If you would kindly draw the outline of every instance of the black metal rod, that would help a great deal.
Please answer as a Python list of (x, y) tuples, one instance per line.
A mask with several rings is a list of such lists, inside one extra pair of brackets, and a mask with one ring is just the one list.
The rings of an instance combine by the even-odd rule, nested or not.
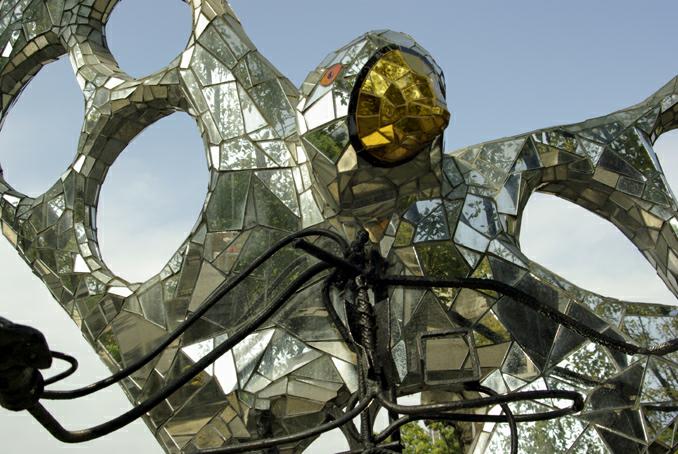
[(341, 248), (343, 252), (348, 253), (348, 244), (342, 237), (331, 231), (322, 229), (309, 229), (287, 236), (279, 241), (257, 258), (242, 272), (229, 281), (220, 285), (206, 298), (204, 303), (178, 326), (174, 331), (167, 336), (146, 355), (126, 367), (106, 378), (86, 386), (71, 390), (45, 390), (40, 398), (52, 400), (67, 400), (82, 397), (94, 393), (120, 381), (140, 369), (151, 361), (178, 338), (210, 309), (216, 304), (229, 292), (278, 251), (301, 237), (316, 236), (324, 236), (336, 242)]
[[(405, 415), (389, 425), (379, 434), (374, 438), (377, 443), (383, 442), (394, 432), (407, 423), (419, 420), (440, 420), (478, 422), (492, 422), (496, 423), (507, 422), (533, 422), (554, 419), (579, 412), (584, 406), (583, 396), (575, 392), (558, 390), (548, 390), (546, 391), (530, 391), (470, 400), (428, 405), (406, 406), (395, 404), (379, 396), (379, 401), (384, 407)], [(545, 399), (546, 398), (558, 398), (574, 401), (571, 407), (532, 414), (515, 415), (509, 410), (509, 414), (497, 415), (481, 415), (470, 413), (454, 413), (453, 410), (469, 409), (506, 404), (512, 402), (527, 400)]]
[[(345, 430), (347, 430), (349, 436), (356, 442), (361, 442), (361, 435), (353, 421), (348, 421), (344, 426)], [(349, 411), (353, 409), (360, 399), (360, 393), (356, 392), (351, 396), (346, 404), (345, 411)]]
[(644, 408), (656, 411), (665, 412), (673, 412), (678, 411), (678, 405), (674, 404), (644, 404), (643, 407)]
[(78, 443), (92, 440), (106, 435), (127, 425), (145, 414), (187, 383), (220, 357), (239, 343), (272, 316), (279, 309), (308, 281), (315, 276), (331, 267), (324, 263), (317, 263), (304, 272), (288, 286), (282, 294), (271, 304), (251, 319), (245, 323), (231, 336), (191, 367), (182, 375), (127, 412), (109, 421), (87, 429), (76, 431), (68, 431), (56, 421), (42, 405), (38, 404), (28, 410), (54, 437), (63, 442), (70, 443)]
[(52, 357), (58, 359), (65, 361), (69, 364), (69, 368), (66, 370), (52, 377), (45, 379), (44, 384), (46, 386), (55, 383), (68, 377), (75, 373), (78, 368), (78, 363), (77, 359), (69, 355), (56, 351), (50, 351)]
[[(503, 412), (506, 417), (510, 432), (510, 454), (518, 454), (518, 434), (516, 420), (514, 415), (507, 403), (502, 403), (500, 406)], [(500, 395), (497, 392), (491, 388), (478, 384), (468, 387), (469, 390), (475, 390), (495, 398)]]
[(323, 304), (335, 326), (341, 334), (343, 339), (346, 340), (348, 347), (355, 352), (356, 348), (353, 346), (352, 337), (350, 333), (333, 305), (330, 293), (332, 285), (338, 274), (337, 270), (334, 270), (328, 279), (326, 279), (322, 289), (322, 298)]
[(302, 250), (324, 262), (325, 262), (334, 266), (339, 270), (353, 276), (357, 276), (363, 273), (364, 270), (345, 259), (337, 256), (313, 244), (301, 239), (294, 241), (293, 247)]
[[(401, 432), (398, 430), (393, 433), (391, 437), (398, 445), (398, 452), (402, 452), (403, 449), (402, 442)], [(388, 411), (389, 424), (391, 424), (398, 420), (400, 415), (397, 413), (392, 411)], [(395, 389), (392, 387), (388, 390), (389, 394), (389, 398), (394, 402), (397, 398)]]
[(637, 354), (661, 356), (678, 351), (678, 339), (672, 339), (661, 344), (648, 347), (639, 346), (615, 339), (587, 326), (573, 318), (543, 303), (532, 296), (518, 289), (499, 281), (486, 279), (467, 278), (438, 280), (422, 277), (402, 276), (388, 276), (379, 278), (379, 282), (384, 285), (422, 288), (420, 287), (433, 288), (437, 287), (456, 288), (465, 288), (479, 290), (488, 290), (501, 293), (530, 308), (553, 321), (594, 342), (609, 348), (631, 355)]
[(601, 386), (603, 382), (592, 377), (587, 376), (570, 370), (562, 367), (554, 367), (552, 372), (563, 377), (577, 382), (585, 386), (592, 387)]
[[(428, 415), (459, 410), (479, 408), (507, 403), (529, 400), (548, 399), (561, 399), (573, 401), (572, 407), (555, 410), (548, 413), (561, 415), (579, 412), (584, 407), (584, 399), (579, 393), (565, 390), (542, 390), (540, 391), (530, 391), (516, 392), (509, 394), (460, 401), (414, 406), (402, 405), (389, 401), (383, 393), (377, 396), (379, 403), (387, 409), (405, 415)], [(466, 416), (482, 416), (491, 422), (508, 422), (506, 415), (475, 415), (470, 414)], [(532, 421), (533, 415), (515, 415), (516, 421), (521, 422)], [(552, 416), (545, 419), (553, 419)]]

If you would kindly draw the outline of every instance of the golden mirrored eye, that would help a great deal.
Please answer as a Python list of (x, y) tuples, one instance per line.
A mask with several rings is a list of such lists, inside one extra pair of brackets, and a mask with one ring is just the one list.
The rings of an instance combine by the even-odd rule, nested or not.
[(320, 85), (324, 86), (328, 86), (332, 84), (340, 73), (342, 68), (342, 64), (337, 63), (326, 70), (323, 76), (320, 81)]
[(450, 117), (438, 77), (434, 69), (423, 57), (398, 48), (385, 51), (362, 71), (352, 97), (351, 130), (353, 145), (364, 158), (376, 165), (387, 166), (396, 165), (411, 159), (428, 146), (441, 134), (449, 123)]

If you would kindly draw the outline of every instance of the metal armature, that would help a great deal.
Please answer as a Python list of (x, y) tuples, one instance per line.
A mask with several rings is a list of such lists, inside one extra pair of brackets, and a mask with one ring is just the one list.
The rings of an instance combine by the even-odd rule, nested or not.
[[(445, 152), (442, 135), (451, 119), (442, 72), (430, 54), (407, 35), (390, 31), (369, 32), (328, 55), (297, 89), (258, 52), (225, 0), (190, 0), (192, 33), (185, 51), (159, 72), (135, 80), (119, 67), (106, 45), (106, 23), (116, 0), (0, 0), (0, 116), (3, 120), (23, 89), (42, 66), (67, 54), (85, 98), (85, 118), (73, 162), (47, 193), (33, 199), (10, 187), (11, 175), (0, 175), (0, 229), (109, 366), (113, 375), (82, 389), (55, 390), (36, 373), (54, 357), (75, 363), (68, 355), (50, 353), (38, 335), (30, 344), (36, 358), (2, 357), (0, 399), (8, 408), (27, 409), (60, 440), (76, 442), (102, 436), (141, 416), (166, 452), (230, 452), (279, 446), (285, 452), (302, 452), (320, 432), (341, 426), (353, 451), (397, 450), (399, 427), (414, 420), (452, 420), (468, 434), (468, 452), (672, 452), (676, 449), (677, 321), (675, 308), (614, 300), (578, 288), (530, 260), (519, 248), (521, 213), (533, 192), (549, 192), (583, 206), (615, 224), (639, 249), (674, 293), (678, 292), (678, 207), (651, 146), (660, 135), (678, 126), (678, 77), (641, 103), (610, 115)], [(193, 230), (164, 267), (145, 283), (131, 283), (111, 272), (100, 254), (96, 222), (99, 193), (109, 170), (131, 140), (156, 121), (175, 112), (188, 112), (202, 134), (210, 175), (205, 203)], [(128, 414), (77, 433), (63, 429), (36, 400), (71, 399), (88, 395), (118, 382), (135, 407)], [(392, 418), (384, 432), (373, 431), (374, 414), (382, 407)], [(397, 404), (397, 397), (421, 392), (422, 404), (413, 408)], [(33, 331), (7, 324), (10, 342)], [(349, 421), (361, 414), (360, 431)]]
[[(162, 345), (155, 354), (148, 355), (137, 364), (102, 381), (81, 389), (60, 392), (44, 391), (43, 384), (52, 384), (72, 374), (75, 368), (44, 381), (38, 370), (50, 367), (52, 356), (77, 364), (72, 358), (57, 352), (50, 352), (42, 335), (33, 329), (4, 322), (0, 329), (8, 355), (3, 359), (0, 371), (0, 382), (12, 385), (0, 387), (0, 398), (3, 406), (14, 411), (27, 410), (56, 438), (69, 444), (93, 440), (125, 426), (154, 408), (164, 399), (191, 380), (258, 328), (287, 303), (295, 292), (310, 279), (329, 269), (333, 270), (325, 279), (325, 288), (351, 289), (356, 298), (347, 303), (346, 310), (353, 322), (344, 336), (358, 354), (359, 389), (348, 402), (344, 412), (333, 413), (334, 420), (286, 437), (273, 437), (229, 447), (200, 451), (212, 453), (247, 452), (302, 441), (333, 429), (342, 428), (355, 452), (401, 452), (399, 430), (403, 424), (421, 419), (459, 421), (509, 422), (511, 430), (511, 453), (517, 452), (516, 421), (542, 421), (577, 412), (583, 407), (583, 398), (578, 392), (559, 390), (518, 392), (503, 396), (477, 382), (477, 378), (463, 381), (463, 389), (487, 394), (492, 397), (429, 405), (403, 406), (395, 402), (396, 389), (377, 362), (386, 353), (378, 348), (384, 342), (377, 339), (376, 320), (368, 292), (390, 283), (381, 255), (374, 250), (364, 253), (369, 237), (364, 231), (349, 248), (330, 231), (310, 230), (300, 234), (289, 236), (255, 260), (252, 267), (233, 281), (222, 285), (206, 302), (200, 311), (207, 311), (259, 266), (290, 243), (321, 260), (294, 281), (270, 307), (254, 317), (234, 335), (195, 365), (178, 380), (118, 418), (90, 429), (73, 432), (64, 429), (39, 402), (40, 398), (76, 399), (118, 382), (154, 359), (162, 350)], [(429, 287), (433, 286), (467, 288), (499, 287), (519, 301), (526, 301), (539, 308), (540, 303), (528, 295), (493, 281), (465, 279), (458, 282), (430, 281), (409, 281), (398, 284), (416, 287)], [(506, 403), (541, 398), (559, 398), (573, 401), (571, 407), (529, 415), (514, 415)], [(337, 257), (299, 238), (312, 235), (321, 235), (337, 240), (345, 252), (345, 257)], [(388, 409), (391, 424), (380, 433), (374, 433), (374, 408)], [(465, 413), (460, 411), (486, 407), (499, 404), (504, 412), (503, 417)], [(186, 332), (199, 318), (193, 317), (180, 325), (163, 343), (168, 343)], [(329, 298), (324, 298), (325, 308), (339, 319)], [(357, 430), (351, 420), (357, 416), (362, 417), (361, 431)], [(30, 349), (31, 353), (19, 355), (13, 345)], [(669, 351), (678, 351), (678, 341), (674, 341)], [(469, 334), (467, 329), (453, 334)], [(433, 338), (448, 333), (432, 333)], [(22, 377), (32, 377), (28, 382)], [(15, 399), (9, 404), (8, 397)]]
[[(515, 392), (502, 396), (477, 382), (478, 375), (459, 380), (465, 391), (476, 391), (491, 397), (428, 405), (402, 406), (395, 401), (396, 387), (377, 363), (385, 352), (377, 347), (385, 343), (378, 338), (375, 316), (368, 290), (377, 293), (386, 286), (392, 285), (427, 288), (436, 287), (467, 288), (498, 291), (560, 323), (572, 331), (587, 335), (594, 342), (623, 352), (665, 355), (678, 351), (678, 339), (674, 339), (664, 345), (646, 348), (630, 345), (594, 332), (574, 319), (553, 310), (526, 293), (496, 281), (484, 279), (463, 279), (451, 281), (394, 277), (384, 273), (386, 269), (383, 259), (376, 250), (364, 250), (370, 237), (363, 231), (349, 248), (341, 238), (329, 231), (311, 229), (301, 233), (288, 236), (255, 260), (243, 274), (219, 287), (207, 300), (199, 312), (206, 312), (231, 291), (246, 277), (283, 248), (290, 244), (321, 260), (295, 280), (272, 305), (254, 317), (229, 339), (195, 365), (179, 379), (120, 417), (92, 428), (75, 432), (65, 430), (37, 400), (41, 399), (73, 399), (93, 393), (125, 378), (154, 359), (163, 350), (163, 345), (134, 365), (90, 386), (70, 391), (44, 391), (43, 385), (58, 382), (75, 372), (78, 362), (63, 353), (50, 352), (42, 335), (33, 329), (12, 324), (5, 320), (0, 328), (1, 340), (7, 354), (2, 359), (0, 370), (0, 396), (3, 406), (14, 411), (27, 410), (60, 441), (74, 443), (89, 441), (121, 428), (145, 414), (256, 330), (287, 303), (292, 295), (311, 278), (330, 269), (334, 270), (324, 279), (324, 288), (350, 289), (355, 297), (346, 304), (346, 311), (353, 322), (343, 334), (358, 355), (359, 391), (347, 402), (345, 411), (332, 413), (334, 420), (289, 436), (265, 438), (257, 441), (203, 451), (211, 453), (244, 452), (282, 446), (307, 439), (336, 428), (343, 430), (354, 452), (399, 452), (403, 449), (398, 431), (404, 424), (422, 419), (447, 421), (508, 422), (511, 431), (510, 452), (515, 454), (518, 449), (517, 422), (545, 421), (580, 412), (584, 404), (582, 396), (575, 391), (551, 390)], [(507, 403), (536, 400), (542, 398), (571, 400), (572, 406), (535, 414), (514, 415)], [(342, 259), (300, 238), (309, 236), (325, 236), (338, 242), (345, 255)], [(38, 370), (50, 367), (52, 357), (66, 360), (72, 364), (70, 369), (44, 381)], [(378, 408), (387, 409), (391, 423), (381, 432), (374, 433), (374, 416)], [(162, 344), (166, 344), (180, 336), (198, 320), (199, 313), (181, 324)], [(499, 416), (476, 414), (461, 411), (486, 407), (499, 404), (504, 414)], [(460, 329), (444, 333), (428, 333), (424, 336), (437, 338), (452, 334), (465, 336), (468, 347), (473, 345), (470, 330)], [(339, 320), (328, 294), (324, 292), (325, 309)], [(362, 423), (359, 432), (351, 420), (360, 415)], [(676, 411), (677, 406), (656, 408), (665, 412)]]

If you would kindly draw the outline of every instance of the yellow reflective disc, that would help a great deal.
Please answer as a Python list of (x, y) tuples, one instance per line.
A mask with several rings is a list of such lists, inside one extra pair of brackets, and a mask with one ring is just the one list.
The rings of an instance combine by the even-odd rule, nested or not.
[(391, 165), (408, 160), (428, 146), (442, 133), (449, 122), (450, 116), (438, 87), (439, 81), (433, 80), (435, 73), (422, 57), (396, 49), (387, 52), (372, 66), (363, 81), (358, 92), (356, 115), (357, 136), (362, 146), (362, 151), (380, 162)]

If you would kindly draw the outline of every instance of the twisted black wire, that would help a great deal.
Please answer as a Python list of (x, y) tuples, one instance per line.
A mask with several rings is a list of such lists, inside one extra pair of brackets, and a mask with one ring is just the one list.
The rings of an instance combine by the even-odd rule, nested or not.
[(366, 284), (361, 276), (356, 279), (358, 283), (357, 294), (355, 300), (355, 309), (357, 314), (358, 336), (358, 343), (363, 347), (370, 365), (374, 367), (374, 362), (376, 355), (376, 323), (374, 309), (370, 303)]

